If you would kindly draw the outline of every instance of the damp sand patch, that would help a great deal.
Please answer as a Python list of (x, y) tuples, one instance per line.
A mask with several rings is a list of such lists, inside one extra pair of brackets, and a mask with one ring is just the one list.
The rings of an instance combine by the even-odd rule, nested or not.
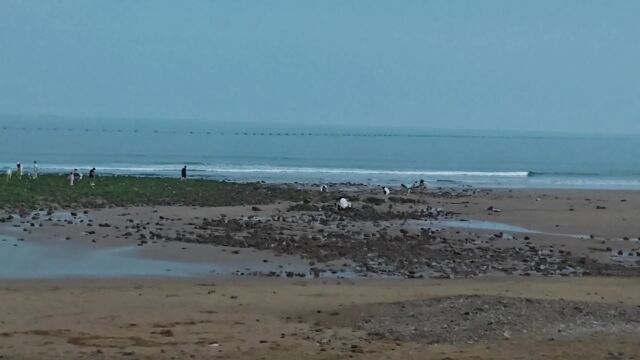
[(552, 339), (600, 334), (628, 334), (636, 336), (640, 335), (640, 307), (636, 306), (616, 305), (558, 300), (547, 300), (473, 295), (436, 298), (426, 300), (356, 306), (339, 310), (343, 316), (327, 316), (318, 321), (323, 325), (349, 327), (366, 332), (371, 338), (384, 338), (434, 344), (462, 344), (522, 338)]

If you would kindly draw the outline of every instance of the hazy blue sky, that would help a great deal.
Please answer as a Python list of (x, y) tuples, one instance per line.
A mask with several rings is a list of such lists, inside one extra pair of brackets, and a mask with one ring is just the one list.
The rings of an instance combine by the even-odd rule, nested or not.
[(417, 125), (438, 128), (492, 128), (579, 131), (640, 132), (640, 0), (583, 1), (559, 0), (380, 1), (376, 0), (269, 1), (77, 0), (1, 0), (0, 5), (0, 113), (192, 119), (227, 121)]

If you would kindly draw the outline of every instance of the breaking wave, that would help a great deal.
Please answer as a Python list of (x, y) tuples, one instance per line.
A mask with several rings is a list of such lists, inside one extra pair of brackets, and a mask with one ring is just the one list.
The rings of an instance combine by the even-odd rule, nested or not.
[[(515, 178), (526, 178), (531, 173), (524, 171), (443, 171), (421, 170), (395, 170), (351, 168), (307, 167), (261, 166), (241, 166), (209, 165), (198, 163), (186, 164), (192, 172), (204, 173), (257, 174), (263, 173), (280, 174), (307, 174), (366, 175), (409, 176), (442, 177), (492, 177)], [(125, 173), (160, 174), (180, 170), (184, 164), (149, 165), (120, 164), (116, 165), (103, 165), (98, 167), (99, 172), (118, 174)], [(89, 165), (49, 165), (41, 168), (41, 170), (54, 172), (76, 168), (91, 168)]]

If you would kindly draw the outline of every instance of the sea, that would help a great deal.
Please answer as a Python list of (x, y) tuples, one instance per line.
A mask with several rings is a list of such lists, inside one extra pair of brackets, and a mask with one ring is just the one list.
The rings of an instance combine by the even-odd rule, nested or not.
[(99, 174), (141, 176), (178, 177), (182, 166), (187, 166), (190, 177), (245, 182), (289, 183), (294, 182), (313, 184), (346, 183), (397, 186), (425, 180), (429, 186), (499, 188), (640, 189), (640, 135), (588, 135), (564, 133), (442, 130), (428, 130), (417, 128), (326, 125), (305, 126), (301, 125), (234, 123), (198, 121), (165, 121), (150, 119), (132, 119), (39, 117), (33, 118), (2, 116), (0, 120), (0, 169), (15, 169), (16, 162), (21, 162), (26, 172), (31, 171), (33, 162), (37, 160), (40, 173), (68, 173), (75, 168), (85, 173), (94, 166)]

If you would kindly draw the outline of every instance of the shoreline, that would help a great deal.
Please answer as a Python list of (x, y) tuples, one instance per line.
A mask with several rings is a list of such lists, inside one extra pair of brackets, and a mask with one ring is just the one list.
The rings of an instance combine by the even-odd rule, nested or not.
[[(401, 183), (411, 184), (423, 178), (431, 188), (456, 188), (542, 190), (621, 190), (636, 191), (640, 190), (640, 177), (633, 175), (619, 175), (562, 173), (550, 173), (531, 171), (430, 171), (408, 170), (380, 170), (328, 168), (280, 167), (231, 167), (187, 164), (189, 168), (189, 180), (195, 180), (246, 184), (258, 183), (276, 186), (296, 185), (303, 186), (319, 186), (323, 184), (339, 187), (344, 186), (400, 186)], [(98, 167), (98, 175), (105, 178), (120, 177), (163, 179), (179, 179), (182, 165), (164, 165), (156, 169), (152, 167), (147, 169), (143, 165), (121, 168), (110, 165), (106, 167)], [(70, 165), (66, 167), (39, 168), (39, 176), (68, 176), (67, 169), (78, 169), (86, 174), (93, 166), (84, 166)], [(31, 168), (26, 167), (25, 176), (30, 177)], [(5, 164), (4, 169), (13, 169), (9, 164)]]

